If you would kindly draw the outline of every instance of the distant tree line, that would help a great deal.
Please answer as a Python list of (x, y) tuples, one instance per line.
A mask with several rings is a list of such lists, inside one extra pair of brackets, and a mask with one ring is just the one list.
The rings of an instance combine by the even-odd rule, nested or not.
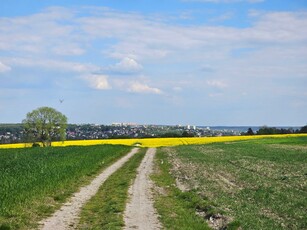
[(282, 128), (270, 127), (264, 126), (260, 128), (259, 129), (259, 130), (255, 132), (251, 129), (253, 128), (248, 128), (247, 132), (241, 134), (246, 135), (267, 135), (282, 134), (286, 134), (303, 133), (307, 133), (307, 125), (300, 128), (301, 129), (296, 129), (296, 130), (292, 128)]
[[(98, 127), (89, 124), (79, 125), (72, 124), (68, 124), (66, 128), (66, 133), (72, 132), (76, 132), (78, 129), (83, 136), (78, 136), (74, 137), (67, 135), (67, 139), (71, 140), (76, 139), (85, 139), (89, 138), (91, 134), (100, 131), (105, 132), (110, 131), (108, 138), (116, 139), (117, 138), (134, 138), (130, 135), (118, 134), (112, 131), (119, 129), (129, 129), (132, 127), (120, 127), (103, 125), (97, 126)], [(0, 144), (12, 143), (29, 142), (28, 137), (26, 134), (26, 128), (24, 124), (0, 124)], [(245, 132), (241, 133), (241, 135), (263, 135), (282, 134), (303, 133), (307, 133), (307, 125), (297, 129), (289, 128), (280, 128), (263, 126), (257, 131), (250, 128)], [(158, 131), (154, 129), (145, 131), (146, 133), (141, 134), (139, 128), (135, 133), (139, 133), (138, 138), (177, 137), (192, 137), (196, 134), (189, 130), (179, 131), (174, 131), (170, 130), (165, 132)], [(107, 138), (102, 136), (97, 138)], [(59, 139), (58, 137), (55, 139)]]
[(165, 138), (169, 137), (167, 138), (178, 137), (193, 137), (195, 136), (194, 133), (193, 133), (186, 131), (181, 132), (183, 133), (173, 132), (168, 132), (155, 136), (158, 137)]

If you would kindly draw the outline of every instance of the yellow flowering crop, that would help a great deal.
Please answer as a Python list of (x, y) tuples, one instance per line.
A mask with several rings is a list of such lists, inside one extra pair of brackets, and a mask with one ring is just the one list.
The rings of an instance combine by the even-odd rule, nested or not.
[[(60, 142), (53, 142), (52, 146), (56, 147), (75, 146), (80, 146), (99, 145), (103, 144), (122, 145), (134, 146), (149, 147), (175, 146), (180, 145), (206, 144), (220, 142), (224, 142), (245, 140), (265, 138), (295, 137), (302, 136), (307, 136), (307, 134), (285, 134), (281, 135), (263, 135), (241, 136), (233, 136), (211, 137), (202, 137), (180, 138), (155, 138), (133, 139), (111, 139), (89, 140), (75, 140)], [(16, 144), (6, 144), (0, 145), (0, 148), (19, 148), (30, 147), (33, 145), (30, 143), (20, 143)]]

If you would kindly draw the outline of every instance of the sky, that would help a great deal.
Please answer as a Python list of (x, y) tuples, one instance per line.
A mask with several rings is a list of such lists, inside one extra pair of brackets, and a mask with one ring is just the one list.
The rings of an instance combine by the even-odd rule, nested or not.
[(52, 107), (66, 115), (69, 123), (83, 123), (110, 124), (114, 122), (125, 122), (142, 124), (187, 125), (212, 126), (216, 125), (241, 126), (302, 126), (307, 124), (307, 0), (143, 0), (52, 0), (26, 0), (1, 0), (0, 13), (0, 123), (19, 123), (25, 118), (27, 113), (42, 106)]

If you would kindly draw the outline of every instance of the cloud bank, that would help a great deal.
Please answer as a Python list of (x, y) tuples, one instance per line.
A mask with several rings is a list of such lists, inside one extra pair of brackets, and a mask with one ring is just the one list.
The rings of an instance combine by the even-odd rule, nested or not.
[[(174, 20), (168, 15), (150, 15), (143, 13), (125, 12), (103, 7), (77, 7), (73, 8), (57, 7), (50, 7), (36, 14), (12, 17), (0, 18), (0, 75), (6, 79), (0, 87), (2, 92), (13, 92), (12, 89), (22, 89), (32, 97), (31, 91), (44, 86), (42, 82), (46, 81), (53, 87), (50, 91), (52, 95), (68, 94), (62, 91), (64, 87), (77, 96), (81, 90), (98, 93), (108, 89), (110, 94), (128, 98), (137, 95), (141, 95), (138, 99), (144, 107), (148, 104), (146, 100), (153, 95), (160, 95), (151, 104), (163, 105), (162, 109), (175, 109), (186, 105), (185, 111), (198, 111), (194, 108), (205, 107), (223, 114), (220, 108), (231, 111), (234, 118), (242, 111), (249, 111), (250, 103), (262, 111), (278, 111), (286, 115), (283, 108), (277, 105), (280, 101), (284, 101), (286, 109), (293, 112), (291, 116), (301, 121), (304, 117), (296, 114), (306, 114), (306, 96), (301, 92), (306, 92), (307, 67), (306, 63), (307, 51), (307, 12), (303, 10), (297, 11), (261, 11), (251, 10), (245, 13), (249, 24), (244, 26), (236, 26), (227, 24), (211, 25), (209, 20), (201, 23), (189, 24), (189, 19), (183, 19), (185, 23), (178, 23)], [(209, 1), (219, 3), (244, 2), (254, 3), (262, 1), (215, 1)], [(265, 113), (257, 115), (265, 117)], [(212, 122), (216, 119), (212, 115)], [(252, 115), (249, 120), (255, 119)], [(230, 109), (227, 105), (233, 105)]]

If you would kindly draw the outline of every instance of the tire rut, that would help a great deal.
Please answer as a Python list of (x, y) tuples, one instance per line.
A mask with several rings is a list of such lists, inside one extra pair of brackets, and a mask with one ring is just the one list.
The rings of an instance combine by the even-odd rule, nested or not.
[(83, 205), (93, 196), (96, 194), (99, 188), (107, 179), (111, 175), (116, 171), (135, 154), (138, 152), (138, 148), (133, 148), (129, 153), (107, 168), (99, 175), (88, 185), (81, 188), (79, 192), (75, 193), (68, 202), (67, 202), (57, 211), (50, 217), (40, 222), (40, 229), (47, 230), (52, 230), (56, 229), (59, 230), (63, 230), (76, 229), (78, 222), (79, 214)]
[(161, 225), (158, 219), (158, 216), (154, 208), (153, 203), (153, 195), (152, 193), (153, 183), (150, 178), (150, 174), (152, 173), (153, 169), (153, 160), (156, 152), (156, 148), (151, 148), (147, 150), (146, 154), (139, 167), (137, 176), (133, 184), (129, 189), (130, 201), (127, 203), (126, 208), (124, 215), (125, 227), (124, 229), (144, 229), (148, 230), (153, 229), (161, 229)]

